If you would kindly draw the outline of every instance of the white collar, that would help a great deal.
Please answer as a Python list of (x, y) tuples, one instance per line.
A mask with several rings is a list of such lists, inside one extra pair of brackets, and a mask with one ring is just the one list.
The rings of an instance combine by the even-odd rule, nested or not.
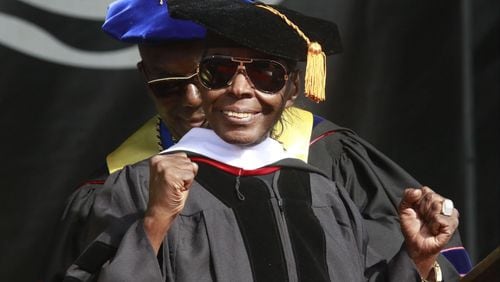
[(268, 137), (260, 143), (252, 146), (241, 146), (227, 143), (218, 136), (213, 130), (202, 128), (193, 128), (181, 138), (177, 144), (160, 153), (179, 151), (186, 151), (198, 154), (232, 166), (241, 168), (247, 170), (251, 170), (260, 168), (286, 158), (293, 158), (293, 156), (285, 151), (282, 145), (275, 140)]

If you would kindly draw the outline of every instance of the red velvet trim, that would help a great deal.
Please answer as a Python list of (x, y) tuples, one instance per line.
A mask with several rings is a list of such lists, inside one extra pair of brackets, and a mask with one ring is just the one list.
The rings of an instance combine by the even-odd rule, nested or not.
[(90, 180), (86, 182), (85, 181), (84, 185), (87, 184), (104, 184), (105, 182), (105, 180)]
[(76, 190), (77, 189), (81, 189), (80, 188), (86, 185), (103, 185), (105, 182), (105, 180), (89, 180), (87, 181), (86, 181), (77, 186)]
[(311, 141), (310, 142), (310, 146), (312, 145), (323, 138), (333, 134), (336, 133), (336, 130), (330, 130), (332, 131), (328, 131), (319, 136)]
[(280, 166), (270, 166), (257, 169), (253, 170), (247, 170), (240, 168), (228, 165), (215, 160), (210, 159), (201, 157), (191, 157), (190, 159), (195, 162), (199, 162), (207, 164), (217, 168), (228, 173), (238, 176), (238, 175), (243, 176), (247, 176), (264, 175), (272, 173), (280, 169)]

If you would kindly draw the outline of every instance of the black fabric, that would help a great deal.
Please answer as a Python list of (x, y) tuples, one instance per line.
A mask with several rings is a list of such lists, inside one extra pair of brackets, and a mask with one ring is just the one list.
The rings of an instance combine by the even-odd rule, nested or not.
[(103, 264), (111, 258), (116, 252), (117, 248), (101, 242), (94, 242), (89, 246), (81, 256), (79, 256), (75, 263), (77, 265), (83, 270), (90, 273), (96, 273), (101, 268)]
[[(258, 279), (287, 281), (273, 275), (260, 278), (255, 275), (248, 249), (242, 237), (237, 230), (242, 231), (240, 222), (233, 208), (229, 208), (198, 181), (194, 182), (184, 208), (172, 225), (167, 236), (168, 241), (166, 249), (169, 253), (164, 262), (173, 266), (158, 265), (157, 254), (153, 251), (145, 233), (141, 216), (146, 208), (147, 201), (149, 168), (146, 160), (111, 175), (102, 190), (98, 193), (94, 210), (97, 217), (89, 221), (90, 225), (98, 224), (102, 219), (112, 224), (118, 221), (122, 223), (116, 233), (108, 229), (96, 241), (104, 240), (118, 246), (117, 254), (100, 270), (98, 280), (104, 282), (127, 281), (166, 281), (188, 282), (195, 281), (254, 281)], [(325, 232), (325, 239), (328, 229), (327, 244), (328, 267), (329, 281), (364, 281), (365, 260), (367, 256), (364, 246), (368, 243), (364, 235), (360, 214), (345, 192), (337, 188), (334, 183), (319, 174), (309, 171), (309, 177), (311, 184), (311, 207)], [(401, 266), (393, 272), (383, 261), (370, 269), (370, 282), (392, 275), (393, 279), (388, 281), (411, 281), (400, 277), (416, 277), (416, 271), (403, 249), (395, 263)], [(294, 255), (286, 255), (296, 252), (291, 241), (292, 237), (287, 237), (286, 226), (279, 228), (280, 219), (274, 216), (274, 225), (278, 225), (277, 231), (282, 239), (280, 247), (274, 251), (285, 253), (287, 264), (295, 265)], [(246, 189), (247, 195), (263, 197), (256, 203), (258, 208), (263, 206), (262, 202), (269, 202), (274, 211), (278, 211), (277, 194), (269, 199), (270, 194), (257, 192)], [(273, 180), (279, 172), (269, 175), (248, 177), (264, 185), (253, 187), (259, 190), (275, 186)], [(225, 190), (233, 190), (236, 176), (225, 174), (226, 183), (220, 181), (219, 175), (207, 172), (206, 177), (215, 177), (212, 183), (228, 185)], [(73, 265), (66, 275), (84, 279), (89, 276), (87, 272), (83, 273), (77, 265)], [(287, 270), (289, 278), (295, 277), (295, 266)], [(256, 254), (264, 256), (264, 261), (268, 256), (269, 246), (264, 246), (267, 250)], [(236, 204), (234, 193), (226, 193)], [(253, 227), (264, 228), (268, 227), (252, 223)], [(246, 230), (251, 233), (248, 237), (255, 237), (255, 232)], [(303, 186), (305, 182), (295, 182), (296, 185)], [(257, 223), (259, 213), (252, 219)], [(307, 171), (308, 166), (304, 164), (302, 171)], [(349, 214), (355, 215), (353, 219), (349, 220)], [(340, 226), (337, 222), (343, 222), (346, 226)], [(311, 239), (303, 236), (300, 240)], [(163, 277), (162, 270), (168, 271)], [(314, 259), (307, 263), (317, 263)], [(128, 217), (133, 220), (121, 220)], [(278, 167), (284, 163), (277, 162)], [(269, 234), (274, 229), (268, 229)]]
[(82, 280), (77, 278), (71, 277), (64, 277), (64, 280), (61, 281), (66, 282), (82, 282)]
[(219, 171), (208, 165), (203, 163), (199, 163), (199, 168), (196, 180), (214, 195), (233, 209), (239, 224), (239, 228), (244, 240), (248, 254), (254, 273), (254, 277), (256, 281), (286, 281), (287, 273), (286, 264), (281, 247), (282, 246), (278, 231), (275, 223), (277, 219), (275, 217), (269, 200), (271, 196), (265, 183), (255, 177), (249, 176), (244, 176), (240, 177), (240, 185), (239, 190), (244, 196), (244, 200), (239, 200), (235, 186), (235, 177), (225, 172)]
[[(398, 251), (398, 245), (402, 240), (399, 230), (399, 225), (395, 211), (395, 206), (399, 200), (400, 187), (414, 181), (411, 177), (351, 131), (324, 120), (314, 130), (311, 138), (315, 139), (327, 132), (335, 131), (335, 134), (319, 139), (310, 149), (310, 162), (330, 173), (324, 172), (295, 159), (285, 159), (279, 164), (302, 171), (313, 171), (331, 178), (331, 173), (344, 172), (341, 177), (333, 175), (339, 183), (348, 184), (347, 189), (358, 207), (365, 215), (365, 223), (368, 227), (372, 248), (388, 259)], [(75, 214), (86, 213), (94, 200), (86, 194), (94, 195), (100, 189), (88, 191), (79, 188), (79, 192), (75, 195), (71, 210), (76, 210), (66, 215), (65, 221), (72, 218)], [(227, 199), (219, 198), (229, 206), (240, 203), (237, 197), (236, 182), (234, 176), (226, 175), (227, 181), (233, 181), (231, 188), (227, 190)], [(66, 256), (67, 251), (55, 249), (54, 258), (63, 257), (66, 264), (72, 263), (71, 256)], [(455, 272), (450, 264), (443, 264), (444, 274), (453, 276)], [(458, 236), (455, 236), (448, 246), (452, 247), (462, 245)], [(308, 186), (307, 177), (297, 181), (293, 184)], [(374, 175), (383, 176), (388, 174), (392, 176), (382, 179), (373, 178)], [(299, 212), (295, 218), (302, 225), (301, 213)], [(65, 226), (65, 228), (81, 228), (77, 223), (73, 226)], [(310, 195), (304, 190), (304, 198), (310, 200)], [(338, 223), (349, 227), (349, 221)], [(86, 243), (78, 238), (74, 238), (80, 244)], [(368, 183), (366, 187), (358, 185), (364, 182)], [(359, 178), (365, 181), (351, 181)], [(308, 224), (313, 223), (314, 220), (304, 222)], [(367, 202), (371, 203), (370, 207), (365, 206)], [(310, 215), (306, 208), (304, 214)], [(293, 215), (295, 210), (289, 209)], [(198, 155), (190, 154), (192, 158)], [(212, 176), (208, 173), (207, 179)], [(292, 231), (290, 236), (295, 236)], [(129, 190), (123, 192), (128, 194)], [(233, 203), (226, 200), (231, 199)]]
[(335, 131), (335, 133), (320, 139), (310, 147), (309, 163), (326, 172), (329, 178), (335, 181), (345, 189), (364, 217), (372, 246), (383, 256), (390, 258), (399, 250), (399, 246), (393, 242), (402, 242), (403, 238), (400, 230), (397, 209), (404, 187), (420, 187), (419, 183), (408, 173), (352, 131), (325, 120), (314, 128), (311, 138), (312, 141), (327, 132)]
[(310, 181), (308, 172), (286, 169), (282, 169), (280, 175), (278, 183), (280, 193), (283, 198), (283, 204), (284, 212), (295, 252), (295, 257), (299, 281), (329, 281), (328, 269), (326, 259), (326, 245), (323, 231), (318, 221), (311, 208), (312, 204)]
[[(324, 120), (313, 129), (311, 140), (317, 140), (310, 148), (309, 163), (317, 167), (323, 171), (349, 194), (349, 196), (363, 216), (363, 221), (370, 240), (369, 249), (385, 258), (392, 258), (399, 250), (399, 246), (403, 241), (403, 237), (400, 231), (399, 219), (397, 213), (397, 208), (401, 198), (404, 187), (418, 187), (422, 185), (403, 169), (351, 130), (339, 126), (326, 120)], [(447, 263), (442, 265), (444, 276), (448, 279), (455, 279), (457, 272), (451, 264)], [(463, 247), (459, 232), (455, 232), (445, 248)], [(375, 262), (369, 261), (366, 263), (370, 265)], [(440, 259), (446, 260), (442, 255)]]
[[(242, 45), (274, 56), (303, 62), (306, 58), (308, 47), (304, 39), (278, 16), (253, 4), (238, 0), (220, 0), (210, 1), (198, 0), (192, 1), (168, 0), (169, 10), (172, 17), (191, 20), (204, 26), (212, 32)], [(312, 42), (319, 42), (326, 55), (337, 53), (342, 50), (338, 28), (335, 23), (306, 16), (300, 13), (278, 6), (272, 6), (288, 17), (291, 21), (297, 25)]]
[(42, 276), (45, 282), (54, 281), (60, 281), (64, 275), (64, 271), (68, 268), (87, 246), (91, 238), (88, 237), (90, 231), (86, 223), (90, 217), (94, 202), (96, 191), (102, 188), (105, 180), (109, 175), (103, 165), (103, 169), (97, 170), (103, 172), (97, 176), (88, 180), (75, 190), (71, 196), (66, 202), (67, 205), (56, 228), (58, 236), (48, 241), (48, 245), (50, 246), (51, 252), (43, 266)]

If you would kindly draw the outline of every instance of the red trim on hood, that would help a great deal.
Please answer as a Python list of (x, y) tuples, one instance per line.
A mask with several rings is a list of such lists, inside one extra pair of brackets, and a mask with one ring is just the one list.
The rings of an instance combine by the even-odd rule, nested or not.
[(310, 146), (312, 145), (323, 138), (333, 134), (336, 133), (336, 130), (330, 130), (332, 131), (328, 131), (319, 136), (311, 141), (310, 142)]
[(280, 166), (269, 166), (256, 169), (252, 170), (247, 170), (237, 167), (231, 166), (215, 160), (202, 157), (191, 157), (190, 159), (195, 162), (198, 162), (207, 164), (222, 170), (228, 173), (238, 176), (247, 176), (264, 175), (272, 173), (280, 169)]

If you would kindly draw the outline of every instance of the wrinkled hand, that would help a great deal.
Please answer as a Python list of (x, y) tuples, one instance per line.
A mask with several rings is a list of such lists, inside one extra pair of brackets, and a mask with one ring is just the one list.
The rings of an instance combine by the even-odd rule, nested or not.
[(158, 251), (162, 241), (172, 222), (184, 207), (191, 186), (197, 173), (198, 168), (197, 164), (191, 161), (184, 152), (165, 155), (158, 155), (151, 158), (150, 165), (149, 199), (144, 221), (144, 226), (147, 234), (154, 249)]
[(417, 266), (421, 275), (426, 277), (438, 255), (451, 238), (458, 226), (459, 220), (458, 221), (459, 213), (455, 208), (450, 216), (446, 216), (441, 213), (444, 198), (426, 186), (420, 189), (409, 188), (405, 190), (403, 198), (399, 206), (399, 213), (401, 229), (405, 238), (405, 242), (408, 253)]
[(188, 195), (188, 191), (191, 186), (198, 169), (198, 165), (190, 160), (185, 153), (174, 153), (176, 154), (160, 155), (152, 157), (150, 161), (150, 171), (149, 198), (147, 214), (153, 214), (157, 216), (162, 216), (169, 217), (178, 214), (183, 208)]

